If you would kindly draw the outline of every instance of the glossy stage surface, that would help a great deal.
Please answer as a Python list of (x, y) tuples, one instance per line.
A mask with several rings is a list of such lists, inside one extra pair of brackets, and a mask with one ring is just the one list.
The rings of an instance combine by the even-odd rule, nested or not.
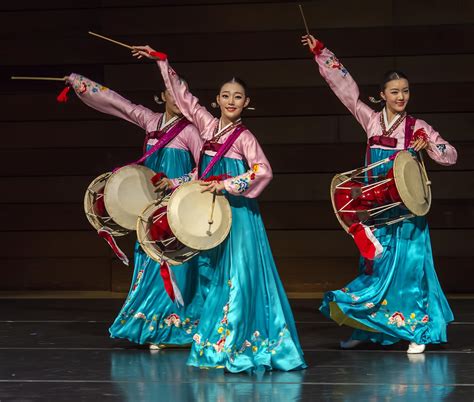
[(219, 370), (201, 370), (185, 366), (188, 350), (171, 349), (155, 351), (123, 341), (109, 339), (107, 330), (121, 304), (120, 300), (108, 299), (86, 300), (69, 299), (61, 300), (43, 299), (39, 300), (5, 299), (0, 301), (0, 401), (197, 401), (365, 401), (474, 401), (474, 300), (450, 300), (457, 321), (449, 327), (449, 344), (429, 347), (423, 355), (407, 356), (405, 343), (383, 348), (373, 345), (365, 345), (350, 351), (341, 351), (338, 347), (339, 340), (346, 338), (351, 331), (327, 321), (316, 309), (319, 300), (291, 300), (309, 369), (298, 372), (281, 372), (245, 374), (229, 374)]

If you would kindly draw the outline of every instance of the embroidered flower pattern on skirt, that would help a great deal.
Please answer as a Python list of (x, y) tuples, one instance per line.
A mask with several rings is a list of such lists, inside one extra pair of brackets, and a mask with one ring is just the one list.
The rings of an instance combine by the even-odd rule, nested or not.
[(121, 313), (122, 318), (120, 322), (123, 325), (125, 325), (128, 319), (132, 318), (136, 320), (143, 320), (144, 324), (149, 325), (148, 330), (153, 331), (157, 326), (161, 329), (166, 328), (177, 328), (181, 329), (187, 333), (187, 334), (191, 334), (194, 328), (196, 328), (199, 322), (198, 320), (194, 321), (187, 317), (183, 319), (178, 314), (174, 313), (170, 314), (165, 318), (158, 324), (159, 319), (157, 314), (153, 315), (151, 319), (147, 318), (145, 314), (141, 312), (136, 312), (133, 310), (129, 310), (131, 311)]

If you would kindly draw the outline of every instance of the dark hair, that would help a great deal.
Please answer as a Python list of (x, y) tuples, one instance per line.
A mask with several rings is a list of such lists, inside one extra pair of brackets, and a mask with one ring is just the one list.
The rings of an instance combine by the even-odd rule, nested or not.
[(236, 83), (242, 86), (245, 92), (245, 95), (248, 96), (248, 87), (244, 80), (234, 76), (234, 77), (221, 83), (219, 87), (219, 94), (222, 89), (223, 86), (228, 83)]
[(406, 79), (408, 82), (408, 77), (403, 72), (396, 70), (392, 70), (387, 72), (386, 72), (383, 77), (382, 81), (380, 85), (380, 90), (382, 93), (385, 89), (387, 83), (393, 80)]

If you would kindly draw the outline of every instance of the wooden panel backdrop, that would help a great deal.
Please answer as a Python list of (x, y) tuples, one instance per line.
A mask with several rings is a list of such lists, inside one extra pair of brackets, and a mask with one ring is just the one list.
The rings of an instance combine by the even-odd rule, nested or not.
[[(2, 2), (0, 14), (0, 46), (3, 50), (0, 95), (0, 183), (2, 190), (0, 213), (1, 273), (0, 290), (54, 289), (127, 291), (132, 270), (122, 267), (89, 226), (82, 211), (83, 192), (93, 177), (138, 156), (144, 134), (136, 127), (89, 109), (73, 96), (67, 104), (57, 104), (54, 97), (62, 87), (58, 83), (9, 81), (9, 75), (63, 75), (77, 71), (114, 89), (135, 102), (157, 109), (151, 98), (161, 84), (158, 70), (153, 64), (132, 60), (127, 50), (88, 36), (86, 31), (93, 30), (133, 44), (149, 44), (168, 53), (176, 69), (187, 77), (192, 89), (205, 105), (211, 102), (218, 82), (235, 73), (248, 81), (256, 111), (247, 113), (246, 122), (262, 143), (275, 171), (275, 179), (261, 197), (261, 207), (279, 270), (288, 291), (320, 291), (340, 287), (356, 273), (357, 252), (350, 238), (340, 229), (332, 213), (328, 197), (328, 185), (332, 174), (363, 165), (364, 133), (322, 81), (311, 58), (299, 44), (302, 24), (296, 2), (259, 0), (135, 0), (66, 2), (57, 0)], [(435, 199), (429, 218), (436, 265), (445, 290), (452, 292), (474, 291), (474, 138), (474, 6), (472, 0), (444, 1), (372, 0), (303, 2), (311, 29), (340, 57), (360, 85), (363, 98), (376, 93), (378, 80), (385, 70), (396, 67), (407, 71), (413, 88), (410, 112), (428, 121), (459, 149), (459, 163), (449, 169), (429, 162)], [(124, 244), (129, 254), (134, 240), (131, 236)]]

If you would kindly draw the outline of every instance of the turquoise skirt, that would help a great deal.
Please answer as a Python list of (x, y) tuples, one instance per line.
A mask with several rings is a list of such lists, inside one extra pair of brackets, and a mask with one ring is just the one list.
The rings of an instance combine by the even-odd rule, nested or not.
[[(109, 330), (111, 337), (126, 339), (137, 344), (162, 344), (181, 345), (191, 343), (200, 315), (205, 295), (204, 287), (201, 285), (196, 258), (177, 267), (172, 267), (184, 300), (184, 307), (178, 307), (169, 297), (164, 288), (163, 280), (160, 275), (160, 264), (148, 257), (137, 242), (135, 246), (134, 263), (134, 270), (130, 290), (122, 309)], [(145, 165), (156, 172), (163, 172), (170, 178), (179, 177), (191, 171), (193, 167), (192, 157), (188, 151), (172, 148), (164, 148), (153, 154), (146, 160)]]
[[(406, 340), (420, 344), (447, 342), (446, 325), (455, 319), (439, 283), (434, 266), (428, 226), (425, 217), (415, 217), (396, 224), (377, 229), (374, 234), (383, 246), (384, 250), (381, 257), (370, 263), (361, 258), (359, 266), (359, 275), (342, 289), (326, 293), (320, 309), (323, 314), (333, 319), (340, 325), (348, 325), (356, 328), (351, 339), (368, 340), (386, 345), (402, 340)], [(371, 149), (371, 161), (375, 162), (391, 156), (396, 150)], [(375, 169), (373, 175), (384, 175), (392, 167), (393, 161)], [(388, 212), (384, 216), (399, 216), (407, 213), (407, 209), (397, 208)]]
[[(208, 272), (210, 282), (208, 295), (204, 304), (200, 321), (196, 332), (187, 365), (203, 368), (224, 368), (231, 372), (251, 371), (258, 368), (269, 370), (275, 369), (287, 371), (306, 368), (291, 309), (275, 265), (263, 222), (255, 199), (225, 194), (232, 208), (232, 226), (229, 236), (222, 244), (209, 252), (201, 253), (199, 260), (200, 272)], [(228, 174), (232, 176), (240, 175), (249, 169), (241, 159), (222, 158), (211, 170), (210, 175)], [(207, 166), (211, 158), (206, 155), (203, 161), (203, 167)]]

